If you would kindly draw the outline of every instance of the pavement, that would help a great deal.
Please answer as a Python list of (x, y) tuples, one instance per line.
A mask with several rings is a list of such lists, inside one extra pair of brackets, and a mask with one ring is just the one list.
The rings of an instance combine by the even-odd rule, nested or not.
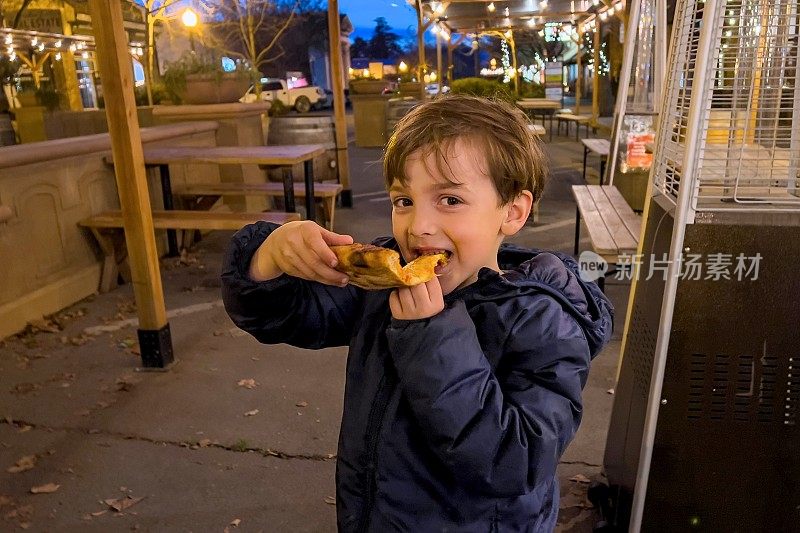
[[(233, 326), (221, 305), (218, 277), (222, 254), (231, 233), (219, 232), (207, 235), (186, 257), (162, 259), (162, 275), (177, 363), (169, 371), (140, 371), (133, 294), (130, 284), (89, 298), (29, 327), (27, 331), (0, 344), (0, 531), (212, 531), (335, 532), (334, 479), (336, 446), (342, 407), (346, 348), (307, 351), (284, 345), (263, 346)], [(579, 433), (564, 455), (558, 471), (562, 493), (558, 532), (590, 532), (597, 518), (585, 496), (588, 480), (600, 474), (629, 286), (610, 279), (605, 289), (617, 308), (614, 339), (594, 361), (584, 395), (585, 414)], [(575, 207), (568, 185), (581, 183), (582, 148), (573, 138), (557, 137), (546, 144), (553, 170), (536, 223), (529, 223), (511, 242), (572, 253)], [(365, 241), (390, 232), (390, 206), (381, 178), (380, 150), (350, 147), (354, 208), (337, 210), (337, 231)], [(597, 183), (597, 162), (590, 162), (589, 183)]]

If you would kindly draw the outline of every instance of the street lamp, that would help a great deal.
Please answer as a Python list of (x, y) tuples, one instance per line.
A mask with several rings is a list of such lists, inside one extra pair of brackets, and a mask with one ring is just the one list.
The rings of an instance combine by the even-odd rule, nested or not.
[(408, 69), (408, 68), (407, 64), (403, 61), (401, 61), (398, 66), (398, 70), (403, 74), (407, 73)]
[(199, 18), (196, 12), (190, 8), (186, 8), (181, 17), (183, 25), (187, 28), (189, 33), (190, 47), (192, 53), (195, 54), (194, 33), (194, 29), (198, 24)]

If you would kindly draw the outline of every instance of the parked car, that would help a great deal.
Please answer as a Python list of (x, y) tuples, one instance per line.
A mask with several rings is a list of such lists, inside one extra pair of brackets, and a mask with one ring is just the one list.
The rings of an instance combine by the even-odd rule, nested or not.
[[(285, 80), (278, 78), (261, 78), (262, 89), (261, 98), (262, 101), (280, 101), (289, 108), (293, 108), (300, 113), (308, 112), (313, 107), (323, 107), (327, 102), (327, 96), (324, 90), (319, 87), (313, 86), (309, 86), (293, 88), (289, 88)], [(257, 101), (257, 97), (255, 93), (255, 87), (251, 85), (247, 92), (239, 101), (247, 104)]]
[[(425, 85), (425, 89), (426, 93), (433, 96), (437, 95), (439, 90), (439, 83), (430, 83)], [(446, 86), (442, 86), (441, 93), (444, 94), (448, 93), (450, 91), (450, 87), (445, 85)]]

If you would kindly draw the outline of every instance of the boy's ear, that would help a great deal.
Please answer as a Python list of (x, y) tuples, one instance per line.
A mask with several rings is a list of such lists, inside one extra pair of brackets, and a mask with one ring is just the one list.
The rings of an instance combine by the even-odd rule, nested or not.
[(531, 211), (533, 204), (533, 199), (531, 191), (523, 190), (506, 206), (507, 212), (506, 218), (501, 227), (501, 231), (504, 236), (511, 236), (517, 233), (523, 227), (527, 220)]

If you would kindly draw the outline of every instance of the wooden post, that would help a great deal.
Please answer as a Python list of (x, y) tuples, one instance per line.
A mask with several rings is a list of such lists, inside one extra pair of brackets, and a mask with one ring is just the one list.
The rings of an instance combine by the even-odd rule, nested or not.
[(441, 30), (440, 27), (436, 33), (436, 46), (437, 68), (436, 72), (437, 74), (437, 81), (438, 85), (437, 94), (440, 94), (443, 80), (442, 79), (442, 61), (441, 38)]
[(592, 121), (597, 126), (600, 112), (599, 109), (600, 75), (600, 57), (601, 35), (601, 29), (602, 27), (598, 16), (596, 20), (596, 25), (594, 31), (593, 42), (594, 52), (593, 92), (592, 99), (593, 106), (592, 113)]
[(578, 24), (578, 45), (577, 62), (577, 71), (576, 88), (575, 92), (576, 96), (576, 105), (575, 114), (579, 115), (581, 110), (581, 105), (580, 103), (582, 95), (583, 72), (582, 63), (582, 53), (583, 33), (582, 26)]
[(96, 54), (101, 75), (117, 185), (123, 218), (133, 286), (139, 322), (138, 334), (143, 367), (164, 367), (173, 361), (171, 335), (166, 316), (145, 168), (133, 88), (133, 75), (123, 23), (121, 3), (104, 0), (88, 0), (96, 41)]
[(328, 20), (329, 46), (331, 61), (331, 77), (332, 83), (336, 146), (338, 179), (343, 188), (341, 199), (343, 207), (352, 207), (352, 191), (350, 187), (349, 172), (349, 162), (346, 119), (345, 114), (344, 81), (343, 63), (341, 48), (341, 35), (338, 4), (338, 0), (328, 0)]
[(426, 65), (424, 37), (424, 32), (426, 27), (423, 21), (422, 10), (422, 4), (421, 0), (416, 0), (417, 19), (418, 25), (417, 31), (418, 51), (418, 74), (417, 78), (420, 85), (419, 99), (424, 101), (426, 96), (424, 78), (424, 72)]
[(509, 30), (512, 34), (508, 40), (511, 47), (511, 51), (512, 67), (514, 71), (513, 82), (514, 80), (514, 90), (516, 98), (519, 98), (519, 76), (517, 62), (517, 58), (515, 41), (513, 31)]

